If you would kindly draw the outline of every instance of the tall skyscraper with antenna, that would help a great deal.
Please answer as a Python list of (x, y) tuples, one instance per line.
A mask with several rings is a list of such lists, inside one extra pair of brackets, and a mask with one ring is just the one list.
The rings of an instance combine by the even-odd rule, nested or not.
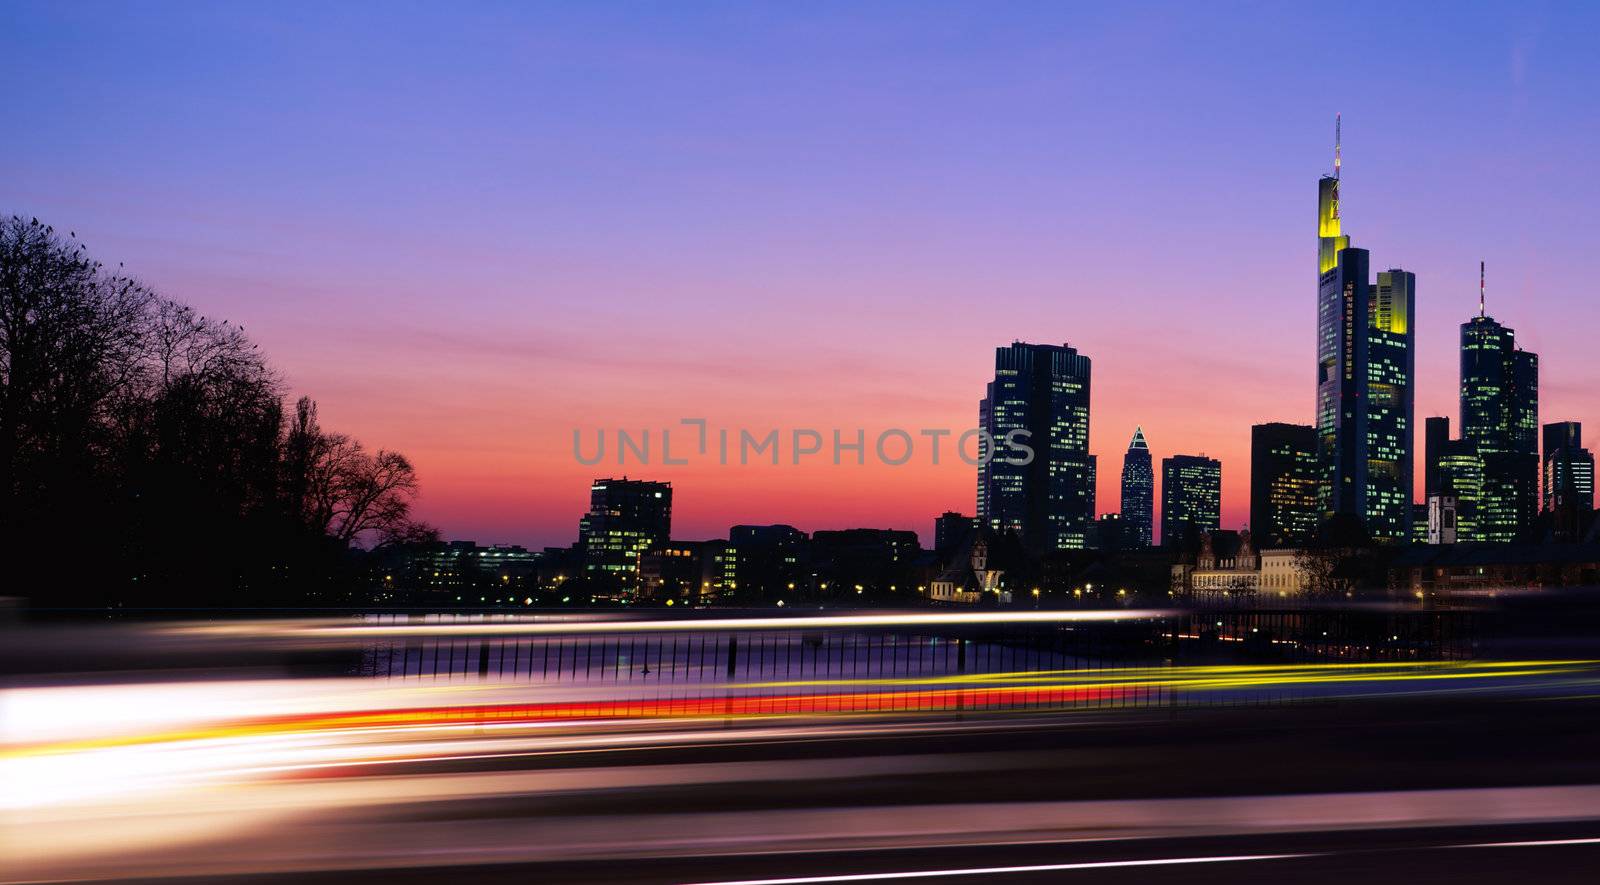
[(1374, 538), (1402, 543), (1410, 539), (1412, 515), (1411, 496), (1414, 429), (1415, 275), (1396, 268), (1379, 274), (1375, 286), (1369, 274), (1369, 253), (1353, 246), (1342, 228), (1342, 122), (1337, 116), (1333, 174), (1320, 178), (1318, 214), (1318, 306), (1316, 428), (1323, 477), (1319, 494), (1323, 516), (1343, 515), (1359, 519)]
[(1338, 253), (1349, 246), (1349, 236), (1343, 235), (1340, 213), (1340, 191), (1342, 124), (1341, 116), (1336, 114), (1336, 133), (1333, 174), (1322, 177), (1319, 181), (1319, 274), (1323, 274), (1335, 268)]
[(1533, 521), (1539, 509), (1538, 356), (1517, 347), (1514, 331), (1486, 315), (1484, 263), (1480, 262), (1480, 312), (1460, 327), (1460, 425), (1462, 438), (1474, 444), (1483, 464), (1484, 478), (1477, 509), (1477, 540), (1502, 543), (1514, 542)]

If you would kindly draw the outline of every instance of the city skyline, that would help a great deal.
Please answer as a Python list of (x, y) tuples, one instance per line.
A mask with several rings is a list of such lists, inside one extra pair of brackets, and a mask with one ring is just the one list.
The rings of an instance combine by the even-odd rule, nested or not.
[[(579, 39), (554, 62), (521, 62), (480, 17), (465, 16), (454, 31), (484, 59), (421, 88), (416, 104), (369, 103), (372, 82), (332, 52), (348, 22), (280, 25), (215, 10), (199, 13), (221, 29), (206, 46), (121, 12), (13, 11), (22, 39), (49, 21), (86, 33), (127, 29), (143, 63), (128, 78), (194, 80), (161, 103), (124, 107), (122, 86), (104, 73), (134, 48), (62, 60), (80, 108), (22, 99), (17, 116), (44, 136), (20, 148), (8, 209), (74, 228), (97, 254), (205, 313), (241, 322), (285, 372), (291, 392), (311, 394), (342, 427), (409, 453), (423, 483), (417, 512), (450, 536), (545, 547), (569, 544), (591, 480), (624, 467), (578, 465), (570, 455), (572, 429), (669, 426), (687, 413), (730, 426), (970, 427), (972, 393), (999, 342), (1067, 342), (1096, 362), (1090, 453), (1109, 458), (1097, 478), (1098, 516), (1120, 499), (1118, 458), (1137, 425), (1159, 443), (1156, 456), (1202, 452), (1223, 461), (1222, 527), (1248, 521), (1250, 426), (1312, 420), (1306, 181), (1327, 169), (1333, 112), (1344, 112), (1344, 215), (1378, 270), (1396, 265), (1418, 274), (1416, 418), (1457, 415), (1458, 326), (1476, 310), (1476, 261), (1493, 264), (1489, 311), (1540, 357), (1540, 422), (1593, 422), (1597, 373), (1585, 341), (1600, 316), (1586, 272), (1586, 217), (1596, 187), (1578, 173), (1598, 142), (1594, 121), (1569, 112), (1573, 86), (1597, 65), (1576, 40), (1593, 25), (1535, 12), (1509, 28), (1484, 10), (1466, 11), (1416, 47), (1416, 77), (1395, 85), (1363, 70), (1341, 70), (1336, 94), (1310, 51), (1316, 27), (1272, 52), (1287, 73), (1275, 84), (1249, 82), (1253, 64), (1190, 36), (1240, 29), (1226, 40), (1250, 44), (1250, 22), (1173, 9), (1140, 46), (1193, 62), (1193, 83), (1158, 81), (1125, 62), (1102, 78), (1069, 57), (1077, 39), (1056, 15), (1021, 12), (991, 26), (1013, 37), (1035, 28), (1020, 61), (937, 42), (949, 19), (925, 18), (897, 43), (871, 15), (803, 81), (762, 63), (761, 53), (798, 60), (819, 47), (779, 15), (747, 22), (717, 13), (667, 35), (664, 55), (646, 55), (642, 35), (575, 12), (547, 27)], [(791, 523), (805, 530), (870, 526), (928, 531), (938, 512), (971, 509), (972, 468), (955, 460), (938, 467), (653, 467), (647, 478), (675, 483), (675, 534), (718, 538), (733, 524)], [(445, 100), (506, 76), (571, 115), (560, 127), (531, 111), (461, 134)], [(605, 107), (691, 109), (732, 72), (750, 81), (688, 119), (644, 115), (637, 156), (615, 158), (620, 119)], [(91, 142), (75, 118), (102, 115), (110, 134), (142, 132), (148, 112), (173, 124), (135, 144)], [(305, 51), (313, 73), (294, 74), (242, 50), (264, 37)], [(399, 51), (435, 23), (407, 20), (378, 28), (364, 53)], [(777, 113), (756, 103), (768, 94), (802, 98), (814, 83), (835, 101)], [(1420, 17), (1365, 7), (1353, 13), (1396, 34), (1423, 28)], [(452, 51), (422, 40), (417, 77), (458, 67)], [(283, 90), (258, 104), (232, 101), (258, 76), (283, 76)], [(207, 113), (267, 136), (254, 145), (213, 135)], [(8, 41), (6, 68), (35, 64), (52, 45)], [(613, 57), (611, 75), (574, 87), (562, 71)], [(1079, 22), (1102, 43), (1133, 40), (1113, 20)], [(647, 80), (662, 68), (694, 76), (672, 92), (651, 91)], [(857, 152), (830, 148), (846, 129), (859, 129)], [(1408, 138), (1392, 138), (1385, 121), (1408, 112)], [(1223, 271), (1197, 284), (1197, 269), (1227, 253)], [(332, 154), (312, 147), (331, 131), (348, 136)], [(745, 49), (720, 38), (743, 27), (753, 38)], [(591, 153), (561, 176), (540, 168)], [(1300, 13), (1269, 13), (1278, 30)], [(857, 128), (892, 111), (888, 128)]]
[(0, 177), (0, 534), (13, 556), (0, 597), (0, 762), (7, 881), (830, 883), (1582, 881), (1599, 860), (1600, 511), (1594, 507), (1600, 312), (1592, 272), (1600, 5), (1556, 2), (1102, 3), (942, 1), (309, 3), (0, 1), (7, 173)]

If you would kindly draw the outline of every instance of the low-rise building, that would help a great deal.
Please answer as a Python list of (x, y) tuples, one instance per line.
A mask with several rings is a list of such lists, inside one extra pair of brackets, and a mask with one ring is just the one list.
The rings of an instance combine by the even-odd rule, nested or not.
[(1176, 595), (1209, 597), (1266, 596), (1291, 596), (1305, 592), (1307, 585), (1299, 549), (1255, 550), (1249, 530), (1239, 532), (1223, 531), (1209, 532), (1202, 535), (1200, 549), (1192, 562), (1179, 561), (1172, 566), (1173, 591)]
[(1414, 547), (1400, 553), (1389, 568), (1390, 593), (1399, 598), (1447, 606), (1452, 600), (1466, 601), (1506, 593), (1600, 585), (1600, 545), (1594, 544), (1463, 544)]
[(990, 541), (986, 533), (979, 532), (965, 547), (966, 555), (947, 568), (928, 585), (927, 597), (932, 601), (941, 603), (976, 604), (990, 598), (998, 603), (1010, 603), (1012, 596), (1004, 581), (1005, 572), (1001, 562), (990, 560)]

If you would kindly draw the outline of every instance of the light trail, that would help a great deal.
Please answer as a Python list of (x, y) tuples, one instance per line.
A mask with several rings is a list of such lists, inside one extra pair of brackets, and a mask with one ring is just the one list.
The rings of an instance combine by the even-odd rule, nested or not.
[[(1383, 664), (1278, 665), (1009, 672), (891, 680), (818, 680), (736, 684), (704, 683), (689, 697), (648, 697), (634, 692), (652, 690), (602, 683), (583, 686), (590, 690), (619, 690), (623, 694), (544, 701), (506, 701), (497, 696), (550, 690), (548, 685), (486, 682), (445, 685), (430, 683), (383, 691), (391, 706), (347, 708), (371, 699), (359, 691), (331, 696), (317, 709), (292, 710), (281, 697), (272, 704), (283, 712), (192, 719), (169, 727), (86, 735), (69, 739), (17, 740), (15, 736), (0, 744), (0, 759), (150, 745), (282, 735), (450, 727), (527, 727), (567, 722), (685, 720), (854, 714), (933, 713), (1082, 708), (1109, 702), (1140, 706), (1176, 691), (1195, 693), (1322, 686), (1463, 682), (1516, 686), (1515, 680), (1570, 677), (1592, 671), (1600, 660)], [(250, 704), (236, 701), (227, 709), (248, 711)], [(136, 697), (122, 700), (115, 708), (137, 705)], [(168, 696), (169, 691), (154, 686), (152, 697)], [(127, 694), (137, 696), (141, 689), (131, 686)], [(80, 726), (93, 727), (93, 719), (85, 719)]]
[(480, 705), (458, 705), (358, 711), (330, 714), (301, 714), (232, 722), (168, 731), (31, 745), (0, 750), (0, 759), (155, 744), (307, 733), (450, 726), (484, 726), (616, 720), (689, 719), (784, 716), (847, 713), (936, 712), (1004, 707), (1008, 698), (1029, 694), (1030, 703), (1089, 703), (1109, 697), (1110, 687), (1068, 687), (1045, 689), (1025, 685), (922, 692), (852, 692), (806, 695), (759, 695), (671, 699), (599, 699), (591, 701)]
[(1171, 858), (990, 867), (955, 868), (949, 869), (758, 879), (730, 880), (697, 883), (693, 885), (817, 885), (827, 883), (874, 881), (1048, 872), (1082, 870), (1244, 862), (1315, 857), (1323, 855), (1302, 853)]
[[(953, 868), (886, 872), (707, 881), (690, 885), (821, 885), (836, 883), (1001, 875), (1105, 869), (1171, 866), (1216, 863), (1230, 863), (1313, 858), (1355, 853), (1366, 849), (1270, 854), (1209, 856), (1002, 866)], [(1600, 838), (1561, 839), (1416, 846), (1422, 850), (1444, 850), (1464, 848), (1539, 848), (1590, 845), (1600, 845)]]
[(739, 683), (733, 687), (745, 689), (816, 687), (845, 684), (865, 687), (1023, 682), (1045, 683), (1064, 676), (1086, 685), (1114, 682), (1125, 684), (1171, 684), (1220, 686), (1289, 684), (1316, 681), (1377, 681), (1390, 679), (1469, 678), (1546, 675), (1582, 672), (1600, 666), (1600, 660), (1527, 660), (1523, 661), (1473, 661), (1350, 663), (1292, 665), (1229, 665), (1158, 667), (1118, 667), (1095, 669), (1067, 669), (943, 675), (919, 677), (788, 680)]
[(1152, 609), (1062, 611), (933, 613), (919, 614), (887, 613), (883, 614), (671, 620), (620, 620), (521, 622), (410, 623), (404, 624), (367, 623), (363, 624), (322, 620), (266, 621), (233, 624), (174, 625), (163, 628), (168, 633), (180, 635), (236, 636), (256, 638), (304, 638), (308, 639), (443, 636), (513, 636), (650, 633), (662, 632), (787, 631), (839, 628), (972, 626), (977, 625), (1092, 623), (1125, 620), (1156, 619), (1174, 616), (1176, 611)]
[[(0, 852), (11, 864), (0, 881), (408, 868), (426, 864), (581, 862), (715, 857), (768, 865), (791, 853), (851, 853), (928, 848), (983, 850), (1101, 845), (1108, 854), (1130, 840), (1440, 829), (1600, 820), (1600, 785), (1053, 801), (935, 802), (738, 809), (637, 807), (606, 813), (551, 816), (510, 811), (495, 802), (683, 786), (740, 791), (743, 784), (846, 782), (866, 776), (939, 777), (958, 771), (1022, 772), (1053, 753), (1040, 752), (1020, 761), (1010, 752), (677, 762), (504, 770), (399, 771), (374, 778), (361, 766), (342, 772), (323, 754), (340, 748), (259, 744), (231, 747), (206, 770), (127, 782), (126, 758), (109, 760), (96, 775), (119, 792), (78, 796), (65, 804), (10, 815), (0, 833)], [(350, 743), (343, 748), (358, 759), (375, 751), (460, 759), (464, 748), (508, 749), (500, 739), (472, 737), (453, 745), (399, 747)], [(1017, 868), (985, 865), (966, 875), (1069, 871), (1095, 867), (1073, 862)], [(805, 730), (783, 727), (748, 731), (752, 739), (801, 737)], [(274, 777), (253, 777), (264, 754), (280, 755)], [(902, 871), (909, 880), (964, 874), (942, 869)], [(1418, 850), (1472, 847), (1422, 837)], [(409, 805), (430, 809), (417, 819), (393, 814)], [(1315, 849), (1315, 857), (1366, 851), (1365, 845), (1347, 850)], [(1600, 840), (1551, 840), (1550, 847), (1586, 845)], [(1481, 847), (1542, 847), (1533, 841)], [(717, 737), (705, 732), (681, 735), (695, 741)], [(801, 881), (854, 881), (827, 877), (797, 877)], [(313, 776), (276, 776), (308, 768)], [(662, 735), (639, 735), (644, 747)]]
[(1600, 845), (1600, 837), (1594, 838), (1583, 838), (1540, 840), (1476, 843), (1449, 846), (1459, 848), (1510, 848), (1533, 847), (1554, 847), (1584, 845)]

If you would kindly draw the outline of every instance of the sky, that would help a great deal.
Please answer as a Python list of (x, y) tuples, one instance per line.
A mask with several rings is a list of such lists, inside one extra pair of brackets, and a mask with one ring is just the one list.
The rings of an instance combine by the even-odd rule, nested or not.
[[(623, 474), (673, 482), (675, 537), (724, 538), (729, 524), (786, 522), (802, 528), (883, 527), (930, 533), (940, 511), (973, 512), (976, 471), (946, 451), (934, 466), (922, 436), (908, 465), (879, 464), (870, 447), (883, 429), (972, 428), (997, 347), (1015, 340), (1071, 344), (1093, 360), (1091, 448), (1100, 458), (1098, 510), (1117, 511), (1121, 453), (1140, 424), (1156, 457), (1203, 453), (1223, 460), (1223, 527), (1247, 523), (1250, 425), (1313, 420), (1317, 178), (1331, 169), (1334, 113), (1342, 113), (1344, 229), (1379, 269), (1398, 266), (1418, 274), (1418, 417), (1457, 414), (1458, 325), (1476, 311), (1478, 261), (1488, 262), (1488, 310), (1541, 357), (1541, 420), (1600, 421), (1595, 255), (1600, 5), (1569, 3), (720, 3), (232, 4), (0, 3), (0, 75), (7, 84), (0, 210), (50, 221), (165, 294), (242, 324), (281, 369), (289, 394), (315, 397), (325, 425), (411, 457), (423, 483), (417, 511), (450, 538), (541, 546), (571, 543), (593, 478)], [(820, 455), (794, 466), (786, 439), (795, 427), (866, 433), (867, 465)], [(717, 464), (716, 429), (780, 430), (781, 463)], [(704, 418), (713, 432), (712, 457), (660, 465), (660, 430), (672, 426), (675, 459), (695, 436), (679, 419)], [(651, 430), (657, 464), (615, 464), (615, 429)], [(574, 458), (574, 432), (612, 435), (605, 463), (588, 467)]]

